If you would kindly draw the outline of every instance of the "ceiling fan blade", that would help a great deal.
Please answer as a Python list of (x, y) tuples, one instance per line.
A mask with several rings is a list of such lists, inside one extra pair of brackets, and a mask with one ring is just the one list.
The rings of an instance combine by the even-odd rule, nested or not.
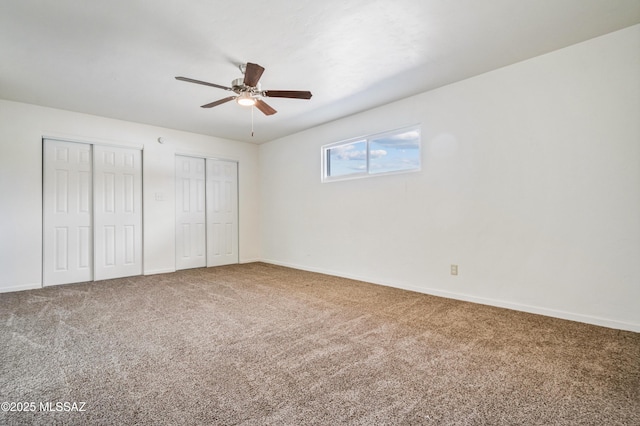
[(233, 91), (233, 89), (225, 86), (215, 84), (184, 77), (175, 77), (175, 79), (182, 81), (193, 83), (210, 86), (212, 87), (219, 88), (224, 90)]
[(201, 106), (201, 108), (209, 108), (217, 106), (225, 103), (235, 99), (237, 97), (235, 96), (229, 96), (229, 97), (221, 99), (217, 101), (207, 104)]
[(272, 90), (267, 90), (263, 92), (263, 96), (272, 97), (288, 98), (305, 99), (309, 99), (313, 96), (310, 91), (294, 91)]
[(271, 115), (275, 114), (277, 111), (263, 101), (257, 98), (255, 106), (263, 113), (268, 116)]
[(247, 63), (245, 71), (244, 84), (250, 87), (256, 87), (265, 69), (261, 66), (257, 64), (253, 63)]

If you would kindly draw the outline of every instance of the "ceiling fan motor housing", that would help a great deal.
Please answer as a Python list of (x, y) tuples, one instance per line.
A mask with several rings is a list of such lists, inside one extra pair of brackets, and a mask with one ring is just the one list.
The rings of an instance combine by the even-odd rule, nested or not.
[(260, 93), (261, 89), (260, 87), (260, 83), (259, 83), (254, 87), (246, 86), (244, 83), (244, 79), (242, 78), (237, 78), (232, 81), (232, 88), (236, 93), (247, 92), (256, 93)]

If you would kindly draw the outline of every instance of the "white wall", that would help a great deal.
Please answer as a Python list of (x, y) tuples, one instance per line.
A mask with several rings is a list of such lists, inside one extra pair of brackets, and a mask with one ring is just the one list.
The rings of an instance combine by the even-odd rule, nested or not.
[[(240, 226), (239, 245), (241, 263), (260, 258), (258, 192), (258, 149), (256, 145), (232, 141), (173, 130), (24, 104), (0, 100), (0, 292), (41, 286), (42, 266), (42, 136), (53, 136), (90, 142), (103, 142), (143, 147), (144, 255), (144, 274), (175, 271), (175, 193), (174, 174), (176, 153), (216, 157), (239, 161), (239, 206)], [(158, 137), (164, 137), (165, 144), (158, 144)], [(162, 201), (156, 200), (156, 194), (161, 194)]]
[[(240, 261), (245, 262), (257, 259), (425, 292), (631, 330), (640, 330), (640, 45), (639, 25), (260, 146), (161, 128), (0, 100), (0, 292), (41, 286), (42, 241), (41, 136), (59, 136), (80, 140), (136, 145), (144, 147), (144, 270), (146, 274), (174, 271), (174, 154), (179, 153), (235, 159), (240, 163)], [(423, 125), (423, 172), (320, 184), (320, 146), (327, 143), (418, 123)], [(460, 265), (460, 276), (449, 276), (449, 264)], [(158, 145), (157, 137), (164, 137), (167, 143)], [(164, 195), (164, 201), (156, 201), (157, 193)]]
[[(425, 292), (640, 332), (640, 26), (636, 26), (290, 136), (261, 146), (260, 157), (262, 256), (265, 261)], [(416, 123), (423, 124), (423, 171), (416, 173), (328, 183), (320, 183), (320, 147), (324, 144)], [(459, 264), (460, 274), (452, 277), (449, 272), (450, 264)]]

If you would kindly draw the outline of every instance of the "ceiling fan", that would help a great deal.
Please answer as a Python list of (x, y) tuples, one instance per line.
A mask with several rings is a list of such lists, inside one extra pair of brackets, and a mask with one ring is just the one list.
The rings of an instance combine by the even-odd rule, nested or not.
[(228, 102), (235, 99), (238, 104), (245, 106), (254, 106), (267, 116), (275, 114), (277, 111), (260, 98), (265, 97), (305, 99), (309, 99), (313, 96), (310, 91), (270, 90), (262, 90), (259, 81), (265, 69), (261, 66), (250, 62), (239, 66), (240, 70), (244, 75), (244, 77), (233, 80), (231, 87), (224, 86), (184, 77), (174, 77), (178, 80), (193, 83), (200, 84), (234, 92), (236, 95), (227, 97), (201, 106), (203, 108), (211, 108)]

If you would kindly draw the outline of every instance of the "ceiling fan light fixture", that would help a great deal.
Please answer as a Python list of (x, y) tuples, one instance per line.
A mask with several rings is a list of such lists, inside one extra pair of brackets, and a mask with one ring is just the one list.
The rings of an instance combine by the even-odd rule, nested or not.
[(243, 92), (243, 93), (239, 95), (236, 99), (236, 101), (239, 105), (244, 106), (254, 106), (256, 103), (256, 99), (252, 97), (250, 93), (248, 92)]

